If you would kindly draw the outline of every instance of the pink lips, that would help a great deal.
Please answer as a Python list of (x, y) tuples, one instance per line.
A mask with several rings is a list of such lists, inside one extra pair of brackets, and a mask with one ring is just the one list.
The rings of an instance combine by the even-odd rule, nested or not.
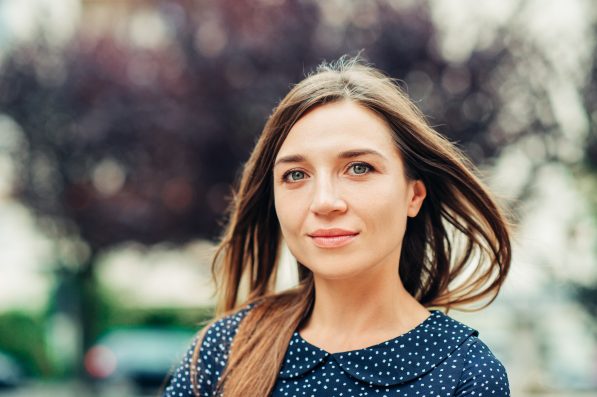
[(312, 239), (315, 245), (322, 248), (334, 248), (343, 246), (347, 244), (353, 240), (358, 234), (358, 232), (336, 228), (331, 229), (319, 229), (309, 235)]

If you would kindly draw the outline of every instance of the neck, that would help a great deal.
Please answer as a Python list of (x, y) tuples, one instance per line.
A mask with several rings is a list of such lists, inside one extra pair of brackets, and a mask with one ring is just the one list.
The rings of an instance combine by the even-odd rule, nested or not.
[(404, 289), (397, 271), (393, 271), (392, 274), (373, 274), (361, 275), (348, 279), (336, 280), (324, 279), (314, 276), (315, 288), (315, 301), (311, 315), (302, 328), (301, 334), (305, 339), (329, 352), (350, 350), (369, 346), (389, 339), (409, 331), (427, 318), (429, 312)]

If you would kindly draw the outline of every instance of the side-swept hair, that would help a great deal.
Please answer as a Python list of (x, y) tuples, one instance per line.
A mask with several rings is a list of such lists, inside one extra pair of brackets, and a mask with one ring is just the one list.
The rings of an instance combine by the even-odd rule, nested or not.
[[(274, 294), (273, 287), (277, 270), (281, 233), (274, 206), (273, 187), (273, 166), (275, 157), (293, 125), (309, 110), (327, 103), (343, 100), (351, 101), (380, 115), (389, 124), (393, 139), (404, 160), (407, 178), (422, 180), (428, 192), (417, 217), (408, 218), (399, 265), (399, 274), (406, 290), (426, 307), (460, 308), (473, 302), (482, 301), (484, 307), (495, 299), (510, 267), (511, 247), (506, 218), (484, 185), (474, 173), (474, 167), (457, 148), (428, 125), (424, 117), (394, 80), (356, 59), (343, 58), (323, 65), (292, 88), (270, 115), (251, 155), (245, 165), (229, 211), (229, 222), (212, 263), (220, 294), (217, 313), (229, 313), (250, 302), (257, 303), (239, 327), (218, 387), (229, 397), (269, 395), (275, 383), (284, 355), (293, 332), (308, 315), (314, 301), (314, 285), (312, 273), (299, 263), (299, 283), (296, 288)], [(196, 387), (196, 367), (191, 373), (193, 383)], [(198, 355), (199, 342), (195, 352), (194, 364)]]

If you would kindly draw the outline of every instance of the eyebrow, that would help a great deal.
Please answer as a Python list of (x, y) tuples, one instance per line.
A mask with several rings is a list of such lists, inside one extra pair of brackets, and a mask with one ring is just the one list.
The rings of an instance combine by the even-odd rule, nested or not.
[[(345, 151), (338, 154), (338, 159), (348, 159), (358, 157), (364, 155), (372, 155), (380, 157), (383, 159), (387, 159), (380, 153), (372, 149), (353, 149), (351, 150)], [(281, 157), (274, 163), (274, 168), (278, 165), (285, 163), (295, 163), (302, 162), (306, 161), (306, 157), (300, 154), (294, 154)]]

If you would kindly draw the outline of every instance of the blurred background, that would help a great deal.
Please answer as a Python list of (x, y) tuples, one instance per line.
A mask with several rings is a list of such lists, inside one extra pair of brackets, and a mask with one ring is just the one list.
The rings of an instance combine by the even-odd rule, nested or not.
[[(169, 368), (177, 364), (201, 321), (212, 316), (213, 294), (208, 267), (232, 187), (270, 111), (292, 86), (323, 60), (333, 60), (344, 54), (360, 55), (399, 81), (437, 129), (459, 145), (480, 168), (481, 175), (516, 217), (514, 259), (510, 276), (495, 304), (478, 313), (450, 312), (454, 317), (474, 327), (508, 369), (513, 396), (597, 396), (597, 70), (597, 4), (590, 0), (547, 1), (543, 0), (325, 0), (0, 0), (0, 396), (155, 396)], [(289, 272), (280, 286), (293, 283)]]

